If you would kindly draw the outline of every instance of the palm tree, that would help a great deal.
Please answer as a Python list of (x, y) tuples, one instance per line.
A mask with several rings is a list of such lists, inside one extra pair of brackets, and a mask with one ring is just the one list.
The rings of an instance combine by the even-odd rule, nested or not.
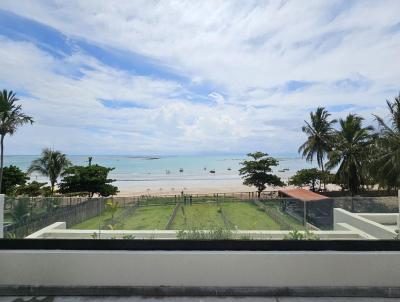
[[(329, 152), (328, 157), (327, 168), (331, 169), (335, 167), (339, 166), (336, 175), (337, 181), (350, 191), (352, 196), (353, 196), (359, 192), (360, 187), (366, 183), (367, 169), (370, 152), (370, 148), (373, 142), (374, 136), (371, 132), (373, 131), (373, 126), (364, 127), (362, 126), (363, 118), (353, 114), (349, 114), (345, 119), (339, 119), (340, 129), (336, 134), (335, 145), (331, 152)], [(354, 211), (354, 204), (352, 199), (352, 211)]]
[(22, 106), (15, 104), (18, 100), (15, 93), (12, 91), (3, 90), (0, 94), (0, 193), (2, 188), (3, 169), (4, 153), (4, 139), (7, 134), (12, 135), (14, 134), (18, 127), (28, 123), (33, 123), (33, 118), (27, 115), (22, 112)]
[(45, 176), (49, 177), (50, 182), (51, 186), (51, 193), (54, 194), (54, 188), (58, 178), (62, 175), (66, 168), (67, 168), (73, 164), (68, 159), (65, 154), (58, 151), (54, 151), (48, 148), (47, 148), (42, 151), (41, 157), (33, 161), (28, 169), (28, 173), (37, 172)]
[(376, 155), (372, 164), (372, 173), (380, 186), (386, 186), (389, 190), (392, 188), (400, 188), (400, 92), (399, 96), (395, 98), (393, 102), (386, 100), (389, 111), (389, 121), (387, 124), (382, 117), (375, 115), (375, 116), (380, 128), (380, 135), (376, 142)]
[(302, 157), (306, 157), (306, 160), (312, 162), (315, 156), (318, 164), (322, 171), (324, 188), (326, 190), (325, 174), (324, 163), (324, 157), (331, 149), (332, 144), (334, 136), (333, 134), (334, 132), (333, 125), (337, 122), (335, 119), (329, 120), (330, 115), (327, 110), (323, 107), (318, 107), (315, 113), (310, 112), (310, 123), (306, 121), (305, 122), (306, 125), (302, 127), (302, 131), (308, 136), (307, 141), (305, 142), (299, 147), (298, 152), (302, 154)]

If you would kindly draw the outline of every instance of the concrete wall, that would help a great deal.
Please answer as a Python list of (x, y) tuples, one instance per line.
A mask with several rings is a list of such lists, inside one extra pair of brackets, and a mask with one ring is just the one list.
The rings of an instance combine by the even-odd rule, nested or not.
[(376, 238), (381, 239), (394, 239), (396, 233), (390, 228), (376, 222), (368, 219), (357, 214), (349, 212), (340, 208), (334, 208), (334, 228), (337, 229), (337, 224), (342, 223), (346, 223)]
[(3, 232), (4, 226), (4, 214), (5, 200), (5, 196), (4, 194), (0, 194), (0, 238), (3, 238), (4, 234)]
[[(131, 235), (136, 239), (177, 239), (177, 230), (102, 230), (99, 235), (99, 230), (88, 230), (66, 229), (66, 222), (56, 222), (26, 237), (29, 239), (42, 238), (65, 239), (92, 239), (95, 233), (97, 239), (108, 239), (113, 238), (120, 239), (127, 235)], [(374, 238), (349, 225), (343, 224), (341, 228), (335, 231), (311, 231), (323, 240), (342, 239), (342, 240), (367, 239), (371, 239)], [(232, 231), (233, 236), (238, 239), (245, 237), (247, 238), (268, 240), (273, 239), (284, 239), (285, 237), (290, 235), (290, 231), (280, 230), (273, 231), (253, 230), (240, 230), (238, 231)]]
[(394, 287), (399, 285), (400, 275), (400, 252), (336, 252), (332, 251), (312, 252), (289, 252), (213, 251), (82, 251), (4, 250), (0, 252), (0, 286), (19, 286), (23, 285), (38, 286), (171, 286), (198, 287), (206, 286), (221, 287), (333, 287), (337, 286), (352, 287)]
[(397, 213), (358, 213), (358, 215), (362, 217), (376, 222), (381, 224), (396, 225), (399, 214)]

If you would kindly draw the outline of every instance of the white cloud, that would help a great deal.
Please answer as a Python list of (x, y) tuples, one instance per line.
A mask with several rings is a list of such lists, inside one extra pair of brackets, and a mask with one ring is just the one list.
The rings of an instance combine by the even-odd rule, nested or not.
[[(34, 1), (11, 1), (4, 0), (0, 7), (55, 28), (68, 36), (84, 39), (89, 42), (135, 52), (151, 58), (189, 78), (194, 86), (212, 82), (213, 89), (197, 96), (177, 80), (157, 78), (135, 74), (105, 65), (87, 54), (77, 52), (63, 59), (56, 59), (28, 42), (17, 42), (5, 39), (0, 39), (0, 83), (29, 93), (39, 99), (25, 98), (24, 108), (36, 118), (38, 124), (28, 129), (24, 129), (10, 141), (10, 152), (28, 153), (22, 144), (30, 145), (35, 153), (46, 144), (52, 144), (70, 153), (96, 152), (101, 153), (170, 153), (212, 151), (239, 152), (261, 149), (277, 153), (296, 152), (298, 144), (305, 138), (299, 134), (302, 123), (310, 110), (320, 105), (327, 107), (350, 104), (366, 115), (374, 111), (381, 111), (386, 99), (394, 96), (400, 75), (400, 32), (389, 33), (388, 29), (398, 23), (399, 1), (201, 1)], [(124, 101), (138, 107), (113, 109), (105, 108), (99, 99)], [(287, 85), (289, 81), (310, 82), (309, 86), (302, 89), (289, 89)], [(79, 77), (71, 76), (71, 70), (79, 70)]]

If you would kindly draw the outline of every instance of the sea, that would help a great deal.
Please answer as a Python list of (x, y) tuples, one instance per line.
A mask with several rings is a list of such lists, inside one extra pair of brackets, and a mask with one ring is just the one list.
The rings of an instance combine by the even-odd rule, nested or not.
[[(241, 166), (241, 162), (246, 159), (246, 155), (168, 156), (143, 156), (99, 155), (93, 156), (92, 164), (97, 164), (115, 169), (110, 172), (109, 177), (115, 180), (114, 184), (118, 186), (121, 192), (128, 193), (170, 193), (188, 190), (209, 191), (222, 191), (226, 189), (233, 190), (243, 182), (238, 172)], [(314, 167), (317, 163), (310, 163), (299, 157), (277, 157), (280, 165), (272, 170), (285, 181), (300, 169)], [(31, 163), (39, 155), (10, 155), (5, 157), (5, 165), (14, 165), (26, 171)], [(88, 165), (88, 156), (80, 155), (69, 155), (68, 157), (74, 165)], [(33, 173), (30, 179), (42, 182), (47, 182), (46, 177)], [(240, 192), (244, 188), (237, 188)]]

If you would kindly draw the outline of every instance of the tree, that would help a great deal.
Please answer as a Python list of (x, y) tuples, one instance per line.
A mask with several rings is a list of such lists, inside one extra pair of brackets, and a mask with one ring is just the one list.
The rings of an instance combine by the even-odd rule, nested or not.
[[(368, 166), (369, 151), (373, 141), (374, 137), (372, 133), (373, 129), (371, 126), (364, 127), (362, 126), (363, 118), (353, 114), (349, 114), (345, 119), (340, 119), (339, 123), (341, 128), (336, 135), (336, 143), (333, 149), (328, 155), (328, 160), (327, 166), (329, 169), (339, 166), (336, 175), (336, 181), (349, 190), (353, 196), (359, 192), (361, 186), (365, 184), (365, 180), (366, 170)], [(354, 205), (352, 201), (352, 211), (354, 211)]]
[(312, 169), (302, 169), (296, 172), (296, 174), (289, 180), (289, 184), (301, 187), (306, 186), (310, 187), (311, 192), (312, 191), (316, 191), (316, 186), (320, 184), (322, 175), (321, 171), (315, 168), (310, 168)]
[(28, 169), (28, 173), (37, 172), (44, 176), (49, 177), (51, 190), (51, 193), (54, 194), (54, 188), (58, 178), (63, 175), (64, 171), (73, 164), (68, 159), (65, 154), (58, 151), (54, 151), (48, 148), (47, 148), (42, 151), (41, 157), (33, 161)]
[(6, 167), (4, 167), (3, 170), (2, 186), (1, 187), (2, 190), (1, 193), (6, 194), (8, 195), (13, 193), (16, 190), (17, 186), (21, 186), (24, 185), (29, 178), (26, 173), (25, 173), (20, 169), (16, 166), (12, 165)]
[(241, 175), (244, 180), (244, 184), (248, 186), (256, 186), (258, 193), (258, 197), (260, 197), (262, 192), (266, 187), (266, 185), (275, 186), (282, 186), (284, 185), (280, 178), (276, 175), (269, 173), (272, 172), (272, 167), (278, 166), (279, 162), (275, 158), (271, 157), (266, 153), (260, 152), (256, 152), (247, 154), (248, 157), (251, 157), (251, 160), (246, 160), (240, 163), (243, 167), (239, 170), (239, 174)]
[(25, 115), (22, 111), (22, 106), (15, 104), (18, 100), (15, 93), (12, 91), (8, 91), (4, 89), (0, 94), (0, 192), (2, 192), (2, 185), (4, 157), (4, 139), (7, 134), (11, 136), (15, 133), (18, 127), (28, 123), (33, 123), (32, 117)]
[(29, 198), (20, 198), (16, 199), (14, 204), (11, 210), (11, 215), (14, 221), (18, 223), (24, 222), (29, 216)]
[[(327, 153), (331, 150), (333, 142), (334, 136), (334, 132), (333, 125), (338, 121), (334, 120), (329, 120), (330, 115), (327, 110), (323, 107), (318, 107), (315, 113), (311, 112), (310, 115), (310, 123), (305, 120), (305, 126), (302, 127), (302, 131), (308, 136), (307, 140), (299, 147), (298, 152), (302, 154), (302, 157), (306, 157), (306, 160), (312, 162), (316, 156), (318, 165), (322, 171), (324, 176), (325, 167), (324, 164), (324, 158)], [(324, 189), (326, 189), (326, 183), (323, 178)]]
[(105, 204), (106, 206), (106, 211), (110, 213), (111, 215), (111, 224), (114, 225), (114, 217), (116, 213), (118, 210), (118, 203), (116, 202), (112, 202), (114, 201), (110, 199), (108, 200), (107, 200)]
[(116, 180), (108, 179), (108, 173), (114, 169), (101, 166), (96, 164), (97, 165), (85, 166), (74, 166), (69, 168), (65, 171), (65, 175), (60, 184), (60, 193), (76, 193), (87, 192), (90, 198), (95, 194), (98, 194), (102, 196), (107, 196), (114, 195), (118, 192), (118, 188), (110, 184)]
[(47, 197), (47, 196), (51, 195), (51, 189), (48, 185), (47, 187), (45, 182), (43, 182), (43, 183), (35, 181), (33, 181), (30, 183), (19, 186), (16, 190), (17, 195), (24, 195), (32, 197), (41, 196), (43, 196)]
[(400, 92), (399, 96), (394, 98), (394, 102), (386, 101), (389, 112), (389, 116), (388, 123), (384, 121), (384, 119), (376, 115), (374, 115), (379, 125), (380, 131), (374, 150), (374, 159), (371, 164), (371, 173), (378, 184), (382, 187), (387, 187), (389, 191), (392, 188), (396, 189), (400, 188)]

